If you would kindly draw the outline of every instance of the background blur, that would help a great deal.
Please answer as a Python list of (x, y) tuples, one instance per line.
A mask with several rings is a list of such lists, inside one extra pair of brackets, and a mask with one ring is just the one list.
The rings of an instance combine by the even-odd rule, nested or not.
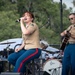
[[(0, 0), (0, 42), (1, 42), (8, 39), (21, 38), (21, 32), (19, 23), (15, 22), (17, 18), (18, 19), (19, 19), (25, 11), (30, 11), (34, 14), (35, 18), (35, 22), (36, 22), (40, 29), (40, 39), (42, 39), (46, 41), (51, 45), (56, 46), (58, 49), (60, 44), (61, 44), (61, 40), (60, 33), (70, 25), (68, 18), (69, 13), (74, 12), (75, 0), (71, 0), (67, 2), (64, 0), (58, 0), (60, 1), (56, 0)], [(68, 4), (68, 2), (70, 3), (72, 4)]]

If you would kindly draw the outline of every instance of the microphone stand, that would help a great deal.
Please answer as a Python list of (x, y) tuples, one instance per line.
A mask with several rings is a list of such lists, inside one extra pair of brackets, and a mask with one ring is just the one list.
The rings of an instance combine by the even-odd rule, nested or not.
[[(10, 49), (9, 51), (10, 47), (9, 49), (10, 45), (8, 42), (6, 49), (7, 53), (7, 57), (8, 57), (9, 53)], [(10, 64), (8, 60), (8, 70), (6, 71), (10, 72)]]

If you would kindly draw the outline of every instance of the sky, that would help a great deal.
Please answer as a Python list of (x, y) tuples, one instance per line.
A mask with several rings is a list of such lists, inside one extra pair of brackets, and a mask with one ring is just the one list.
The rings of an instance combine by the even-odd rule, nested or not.
[[(62, 3), (65, 3), (67, 6), (67, 8), (72, 7), (73, 8), (73, 12), (75, 12), (75, 8), (72, 3), (74, 1), (72, 0), (62, 0)], [(60, 2), (60, 0), (59, 0), (55, 0), (53, 1)]]

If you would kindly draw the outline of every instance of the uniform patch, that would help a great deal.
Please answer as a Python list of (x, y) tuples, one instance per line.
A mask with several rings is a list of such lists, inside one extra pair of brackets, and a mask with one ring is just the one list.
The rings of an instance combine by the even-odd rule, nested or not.
[(34, 24), (31, 24), (31, 26), (34, 26)]

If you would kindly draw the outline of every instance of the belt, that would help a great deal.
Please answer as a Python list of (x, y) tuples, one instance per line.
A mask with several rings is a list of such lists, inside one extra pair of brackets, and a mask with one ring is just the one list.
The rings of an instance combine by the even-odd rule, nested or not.
[(23, 43), (26, 45), (30, 44), (32, 43)]
[(68, 42), (68, 44), (75, 44), (75, 42)]

